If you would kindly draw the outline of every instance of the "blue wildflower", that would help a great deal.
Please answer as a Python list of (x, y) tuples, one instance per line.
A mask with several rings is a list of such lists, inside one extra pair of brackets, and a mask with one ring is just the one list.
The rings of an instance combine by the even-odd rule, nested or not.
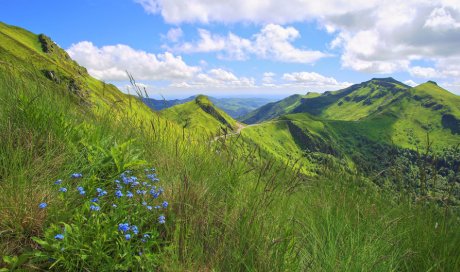
[(123, 193), (119, 190), (118, 189), (115, 193), (116, 197), (119, 198), (123, 196)]
[(131, 239), (131, 235), (130, 234), (126, 234), (125, 237), (126, 240), (130, 240)]
[(152, 206), (147, 206), (148, 211), (149, 210), (152, 210)]
[(63, 240), (64, 239), (64, 235), (62, 234), (57, 234), (57, 236), (56, 234), (54, 238), (57, 240)]
[(144, 190), (138, 190), (135, 192), (139, 195), (145, 195), (146, 193), (146, 191)]
[(148, 205), (147, 204), (147, 202), (143, 201), (142, 204), (144, 206)]
[(115, 180), (115, 183), (119, 184), (121, 182), (119, 180)]
[(128, 223), (120, 223), (118, 226), (118, 230), (119, 230), (125, 233), (125, 232), (129, 231), (130, 228)]
[(75, 178), (74, 179), (78, 178), (82, 178), (84, 176), (80, 173), (73, 173), (71, 176), (71, 178)]
[(165, 201), (162, 203), (163, 208), (167, 208), (169, 204), (167, 203), (169, 202)]
[(147, 241), (150, 237), (150, 235), (148, 234), (144, 234), (142, 239), (140, 240), (144, 243), (147, 242)]
[(56, 185), (59, 185), (63, 182), (61, 181), (63, 180), (59, 179), (53, 183)]
[(93, 198), (91, 201), (91, 202), (95, 203), (99, 201), (100, 200), (96, 197), (97, 198)]
[(80, 195), (85, 195), (86, 193), (84, 190), (84, 188), (80, 186), (81, 187), (77, 187), (77, 189)]
[(164, 215), (160, 215), (158, 218), (158, 222), (161, 224), (164, 224), (165, 222), (165, 216)]
[(162, 207), (158, 205), (154, 207), (156, 209), (160, 209)]
[(99, 206), (91, 205), (90, 208), (90, 210), (95, 211), (99, 211), (100, 209), (100, 207)]
[(127, 194), (126, 194), (128, 198), (132, 198), (133, 196), (133, 194), (129, 191), (127, 191)]
[(145, 176), (147, 177), (147, 178), (153, 182), (156, 182), (160, 180), (157, 178), (155, 174), (149, 174)]
[(99, 193), (103, 191), (101, 188), (96, 188), (96, 191)]
[(44, 203), (40, 203), (39, 206), (40, 209), (43, 209), (47, 207), (47, 203), (43, 202)]
[(99, 192), (98, 196), (101, 197), (107, 195), (107, 191), (103, 190), (104, 191)]
[(131, 227), (132, 232), (136, 235), (139, 233), (138, 227), (134, 225), (132, 226)]
[(135, 187), (139, 185), (140, 183), (137, 181), (135, 181), (131, 183), (131, 187)]
[(67, 188), (63, 187), (62, 186), (59, 190), (59, 192), (63, 192), (63, 193), (67, 192)]

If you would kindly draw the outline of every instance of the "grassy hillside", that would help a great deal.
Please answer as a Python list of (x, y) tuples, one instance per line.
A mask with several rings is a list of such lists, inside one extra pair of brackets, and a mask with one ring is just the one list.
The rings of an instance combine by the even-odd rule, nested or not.
[(213, 134), (219, 133), (223, 130), (232, 130), (236, 129), (236, 121), (224, 112), (216, 107), (214, 105), (206, 96), (198, 95), (193, 101), (171, 107), (161, 111), (160, 114), (167, 119), (175, 122), (184, 128), (195, 131), (196, 133)]
[[(183, 128), (148, 109), (138, 98), (124, 95), (115, 88), (90, 77), (57, 47), (47, 53), (40, 45), (39, 36), (18, 28), (2, 25), (0, 47), (0, 188), (3, 197), (0, 203), (0, 270), (53, 271), (352, 271), (360, 270), (373, 271), (457, 271), (460, 267), (460, 257), (457, 252), (460, 241), (458, 215), (451, 206), (450, 195), (445, 196), (442, 210), (432, 202), (417, 198), (410, 189), (397, 192), (381, 190), (366, 179), (334, 168), (313, 179), (301, 174), (296, 167), (260, 156), (251, 145), (239, 145), (242, 138), (232, 137), (227, 141), (210, 141), (190, 131), (190, 137), (183, 137)], [(318, 133), (325, 127), (314, 121), (311, 132)], [(197, 102), (205, 108), (213, 106), (203, 97)], [(57, 81), (44, 70), (60, 76)]]

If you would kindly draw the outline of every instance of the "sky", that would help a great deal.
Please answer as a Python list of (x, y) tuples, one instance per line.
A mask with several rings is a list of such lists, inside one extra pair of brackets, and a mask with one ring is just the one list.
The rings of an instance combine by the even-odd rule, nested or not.
[(84, 0), (74, 1), (52, 0), (0, 0), (0, 21), (25, 28), (35, 33), (44, 33), (49, 36), (94, 77), (116, 85), (123, 91), (129, 92), (127, 71), (154, 97), (183, 98), (199, 93), (220, 97), (285, 97), (294, 93), (321, 92), (339, 89), (377, 77), (391, 77), (412, 86), (431, 80), (450, 91), (460, 95), (460, 0), (293, 0)]

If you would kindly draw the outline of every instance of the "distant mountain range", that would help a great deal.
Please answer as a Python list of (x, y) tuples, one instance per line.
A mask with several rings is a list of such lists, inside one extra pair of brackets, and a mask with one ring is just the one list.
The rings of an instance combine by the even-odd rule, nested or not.
[[(238, 118), (245, 115), (254, 110), (268, 103), (273, 101), (273, 99), (262, 98), (258, 97), (250, 98), (221, 98), (207, 97), (211, 102), (219, 108), (223, 110), (233, 118)], [(149, 98), (143, 98), (144, 103), (154, 110), (159, 111), (177, 105), (189, 102), (194, 100), (198, 96), (192, 96), (184, 99), (165, 100), (167, 99), (161, 100)]]

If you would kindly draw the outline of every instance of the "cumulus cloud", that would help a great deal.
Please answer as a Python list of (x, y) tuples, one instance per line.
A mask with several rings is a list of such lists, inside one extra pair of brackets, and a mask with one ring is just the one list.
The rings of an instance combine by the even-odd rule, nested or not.
[(333, 15), (348, 12), (357, 9), (364, 9), (367, 7), (371, 7), (375, 0), (353, 0), (355, 1), (341, 0), (307, 1), (295, 0), (284, 1), (270, 0), (232, 0), (234, 1), (220, 0), (211, 1), (205, 0), (134, 0), (141, 5), (148, 13), (155, 14), (161, 14), (165, 20), (170, 23), (199, 22), (203, 23), (218, 22), (232, 23), (237, 22), (276, 23), (282, 24), (307, 20), (322, 15)]
[(292, 73), (283, 73), (282, 79), (289, 83), (285, 85), (290, 85), (304, 87), (308, 88), (315, 91), (335, 90), (347, 87), (353, 84), (352, 83), (346, 82), (340, 82), (336, 80), (336, 79), (332, 77), (328, 77), (315, 72), (296, 72)]
[(204, 73), (199, 73), (192, 79), (188, 81), (173, 83), (170, 85), (171, 87), (186, 88), (233, 88), (240, 87), (248, 88), (255, 87), (255, 79), (246, 77), (238, 77), (233, 73), (220, 68), (216, 69), (212, 69)]
[[(296, 22), (315, 22), (327, 32), (336, 36), (330, 44), (330, 48), (338, 50), (343, 68), (372, 73), (390, 73), (410, 70), (414, 60), (428, 60), (434, 63), (437, 71), (444, 76), (453, 76), (450, 74), (460, 74), (460, 69), (448, 60), (460, 56), (460, 0), (408, 0), (404, 1), (358, 0), (353, 1), (343, 0), (304, 1), (298, 0), (236, 0), (232, 1), (220, 0), (211, 1), (205, 0), (136, 0), (147, 12), (161, 15), (166, 22), (178, 24), (186, 22), (210, 23), (215, 22), (227, 23), (248, 22), (264, 25), (271, 24), (283, 25)], [(266, 48), (262, 47), (262, 55), (278, 60), (305, 61), (313, 61), (321, 57), (319, 53), (294, 51), (288, 55), (274, 52), (284, 52), (270, 46), (269, 41), (265, 40)], [(226, 48), (229, 38), (225, 36), (220, 39), (220, 48)], [(240, 58), (248, 57), (246, 46), (240, 46), (241, 50)], [(290, 38), (295, 38), (296, 34), (283, 28)], [(256, 38), (252, 37), (250, 45), (254, 46)], [(415, 72), (415, 74), (422, 75), (427, 74)], [(457, 69), (453, 71), (448, 67)], [(260, 41), (265, 39), (261, 36)]]
[(136, 50), (126, 45), (113, 45), (98, 47), (88, 41), (84, 41), (72, 45), (67, 51), (71, 57), (83, 66), (87, 68), (89, 73), (97, 79), (118, 81), (127, 79), (126, 71), (130, 72), (139, 80), (169, 80), (176, 81), (190, 78), (200, 71), (200, 68), (187, 65), (180, 56), (176, 56), (167, 52), (163, 54), (154, 54), (139, 50)]
[(301, 36), (299, 31), (292, 27), (285, 27), (274, 24), (268, 24), (262, 28), (260, 32), (248, 39), (240, 37), (232, 33), (225, 36), (211, 33), (204, 29), (198, 29), (199, 40), (194, 42), (185, 42), (181, 44), (177, 44), (170, 49), (176, 52), (192, 53), (201, 52), (219, 52), (218, 57), (224, 59), (243, 60), (248, 59), (250, 55), (254, 55), (259, 58), (284, 62), (307, 63), (312, 63), (320, 59), (329, 56), (321, 51), (299, 49), (293, 46), (292, 42)]
[(427, 67), (415, 66), (410, 68), (409, 73), (413, 76), (423, 78), (437, 78), (442, 77), (442, 74), (437, 71), (433, 68), (431, 67)]

